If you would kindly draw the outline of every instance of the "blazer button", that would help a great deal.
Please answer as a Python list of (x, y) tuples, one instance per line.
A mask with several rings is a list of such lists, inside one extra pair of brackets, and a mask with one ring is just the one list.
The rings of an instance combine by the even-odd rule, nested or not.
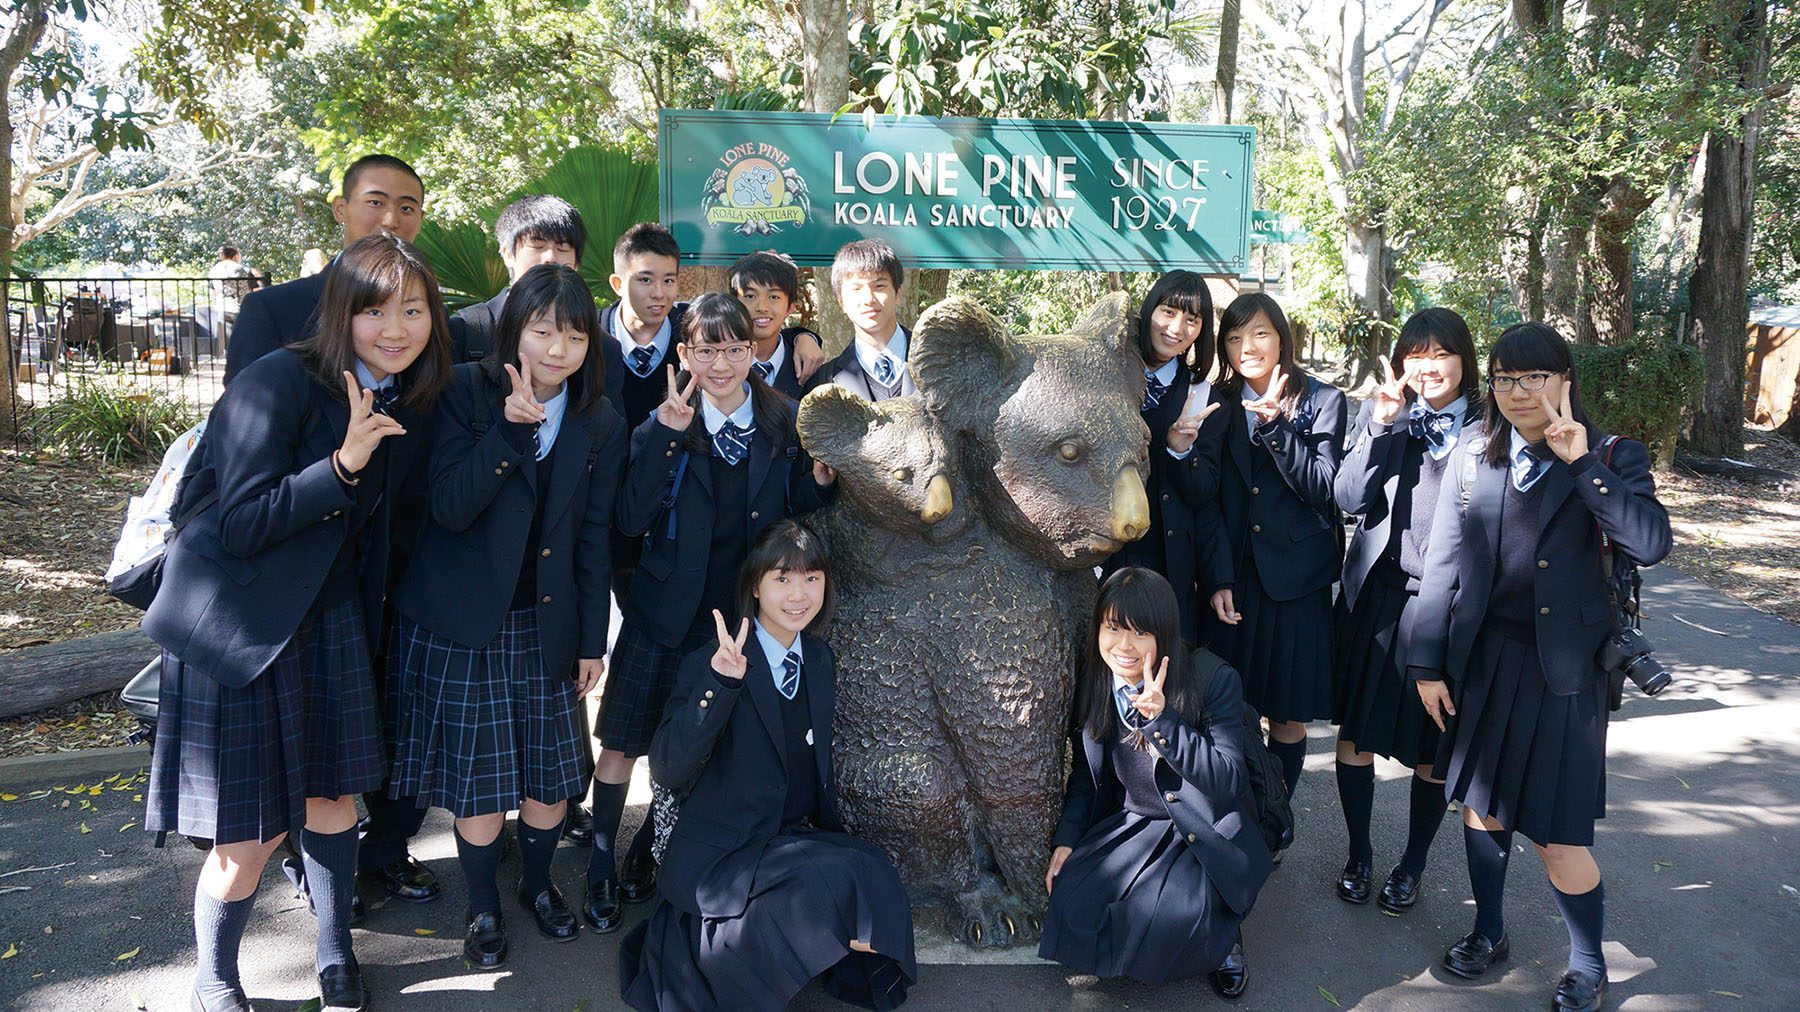
[(1550, 612), (1550, 608), (1546, 606), (1540, 607), (1539, 612), (1540, 615), (1548, 615)]
[(551, 603), (552, 599), (551, 595), (546, 595), (541, 598), (541, 603)]
[(333, 512), (332, 515), (334, 517), (338, 517), (342, 515), (342, 509)]
[(709, 689), (704, 692), (705, 698), (710, 699), (714, 697), (714, 691)]
[(504, 473), (502, 469), (498, 467), (494, 469), (493, 473), (497, 475), (501, 475)]
[(1160, 495), (1162, 501), (1168, 501), (1170, 497), (1168, 493), (1164, 493)]
[(708, 701), (703, 699), (699, 703), (700, 708), (708, 708)]
[(1173, 792), (1169, 792), (1165, 794), (1165, 801), (1170, 803), (1177, 801), (1177, 795)]
[(500, 464), (501, 468), (506, 468), (510, 466), (510, 461), (503, 460)]
[(1196, 842), (1196, 837), (1194, 833), (1189, 833), (1186, 837), (1187, 842), (1192, 843)]
[(1597, 486), (1602, 485), (1602, 479), (1597, 477), (1592, 479), (1592, 483)]
[(1254, 495), (1260, 495), (1260, 488), (1254, 485), (1251, 489), (1251, 493)]
[(1542, 569), (1546, 569), (1550, 566), (1547, 560), (1539, 560), (1537, 563), (1538, 568)]
[(1171, 529), (1167, 529), (1166, 532), (1166, 536), (1171, 538), (1175, 536), (1175, 532)]
[(750, 519), (755, 520), (759, 519), (760, 515), (759, 511), (752, 511), (750, 514)]
[(665, 457), (673, 457), (673, 452), (671, 451), (665, 451)]
[(1261, 529), (1260, 525), (1256, 524), (1251, 527), (1253, 533), (1260, 533)]
[(540, 555), (543, 557), (548, 557), (552, 554), (551, 549), (547, 548), (541, 549)]
[(1605, 495), (1609, 493), (1609, 489), (1602, 485), (1599, 489), (1599, 494)]

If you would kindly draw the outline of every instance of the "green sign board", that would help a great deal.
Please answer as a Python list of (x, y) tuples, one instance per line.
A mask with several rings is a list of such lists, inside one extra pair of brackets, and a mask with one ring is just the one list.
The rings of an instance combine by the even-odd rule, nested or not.
[(803, 265), (828, 265), (839, 247), (856, 239), (879, 238), (891, 243), (907, 267), (1158, 270), (1180, 267), (1207, 273), (1237, 274), (1247, 267), (1250, 241), (1253, 128), (1162, 123), (876, 116), (871, 126), (856, 115), (664, 110), (659, 115), (662, 220), (674, 231), (686, 262), (722, 264), (756, 250), (777, 250)]
[(1254, 244), (1303, 244), (1310, 240), (1303, 221), (1296, 215), (1278, 211), (1256, 210), (1253, 214), (1250, 241)]

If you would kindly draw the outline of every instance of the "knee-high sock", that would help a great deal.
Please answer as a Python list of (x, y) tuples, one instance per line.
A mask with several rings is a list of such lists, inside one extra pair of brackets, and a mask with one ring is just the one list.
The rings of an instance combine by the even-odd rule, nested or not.
[(652, 814), (647, 812), (643, 821), (634, 835), (631, 843), (626, 850), (625, 858), (629, 859), (635, 857), (647, 859), (649, 858), (655, 834)]
[(1280, 742), (1270, 738), (1269, 749), (1280, 762), (1283, 770), (1283, 778), (1289, 797), (1292, 797), (1303, 769), (1307, 746), (1306, 739), (1291, 743)]
[(563, 820), (548, 828), (531, 827), (521, 818), (516, 826), (521, 858), (521, 876), (520, 891), (528, 898), (534, 898), (551, 887), (550, 866), (562, 834)]
[(326, 834), (302, 829), (301, 844), (307, 880), (317, 919), (318, 934), (316, 951), (317, 967), (320, 971), (335, 965), (356, 965), (352, 948), (349, 921), (356, 880), (358, 838), (355, 826), (340, 833)]
[(1417, 880), (1421, 875), (1426, 863), (1430, 847), (1444, 818), (1447, 807), (1444, 785), (1428, 781), (1414, 775), (1411, 784), (1407, 844), (1397, 867)]
[(1604, 885), (1602, 881), (1587, 893), (1569, 894), (1553, 887), (1557, 905), (1566, 922), (1571, 944), (1569, 968), (1586, 972), (1604, 980), (1606, 975), (1606, 967), (1601, 948), (1604, 923)]
[(499, 835), (487, 845), (481, 846), (470, 843), (457, 831), (455, 838), (458, 856), (467, 886), (470, 916), (486, 912), (497, 912), (501, 907), (496, 877), (503, 850), (503, 836)]
[(196, 943), (196, 961), (195, 990), (205, 1007), (229, 1008), (242, 989), (238, 969), (238, 954), (254, 903), (254, 895), (238, 901), (219, 900), (206, 893), (197, 882), (194, 900), (194, 919)]
[(1465, 826), (1464, 832), (1469, 872), (1473, 896), (1477, 908), (1475, 929), (1496, 943), (1504, 935), (1503, 894), (1513, 835), (1509, 829), (1495, 832)]
[(1353, 861), (1368, 864), (1372, 861), (1372, 847), (1370, 831), (1371, 815), (1374, 790), (1373, 764), (1355, 765), (1338, 761), (1335, 766), (1337, 786), (1348, 837), (1348, 857)]
[(617, 879), (617, 868), (615, 858), (617, 834), (629, 787), (629, 783), (609, 784), (596, 781), (593, 788), (594, 844), (588, 867), (587, 880), (590, 885), (608, 879)]

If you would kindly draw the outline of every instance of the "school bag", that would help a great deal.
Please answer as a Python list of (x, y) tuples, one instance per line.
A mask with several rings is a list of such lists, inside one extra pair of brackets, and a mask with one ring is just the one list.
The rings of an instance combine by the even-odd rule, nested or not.
[(191, 503), (182, 503), (178, 516), (175, 512), (180, 490), (192, 471), (197, 470), (203, 455), (198, 452), (206, 426), (204, 420), (175, 439), (167, 449), (157, 471), (143, 494), (129, 500), (127, 515), (105, 577), (109, 595), (140, 610), (148, 609), (160, 584), (167, 543), (179, 529), (218, 499), (216, 487)]
[[(1240, 805), (1254, 819), (1261, 835), (1271, 854), (1284, 850), (1293, 843), (1294, 818), (1280, 762), (1269, 749), (1263, 737), (1261, 714), (1245, 700), (1241, 705), (1242, 744), (1249, 775), (1247, 784), (1240, 795)], [(1194, 685), (1197, 698), (1205, 699), (1212, 678), (1227, 662), (1205, 648), (1196, 648), (1192, 656), (1196, 667)]]

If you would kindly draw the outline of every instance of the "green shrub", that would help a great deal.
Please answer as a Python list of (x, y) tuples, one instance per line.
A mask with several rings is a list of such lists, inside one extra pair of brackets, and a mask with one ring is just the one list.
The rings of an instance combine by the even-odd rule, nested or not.
[(1705, 380), (1705, 362), (1698, 348), (1640, 334), (1622, 345), (1571, 345), (1583, 401), (1594, 423), (1607, 431), (1638, 440), (1648, 445), (1659, 468), (1671, 466), (1685, 410)]
[(112, 464), (157, 459), (176, 437), (199, 421), (202, 413), (180, 399), (158, 390), (136, 391), (121, 389), (83, 377), (67, 397), (35, 410), (32, 421), (39, 448), (74, 459)]

